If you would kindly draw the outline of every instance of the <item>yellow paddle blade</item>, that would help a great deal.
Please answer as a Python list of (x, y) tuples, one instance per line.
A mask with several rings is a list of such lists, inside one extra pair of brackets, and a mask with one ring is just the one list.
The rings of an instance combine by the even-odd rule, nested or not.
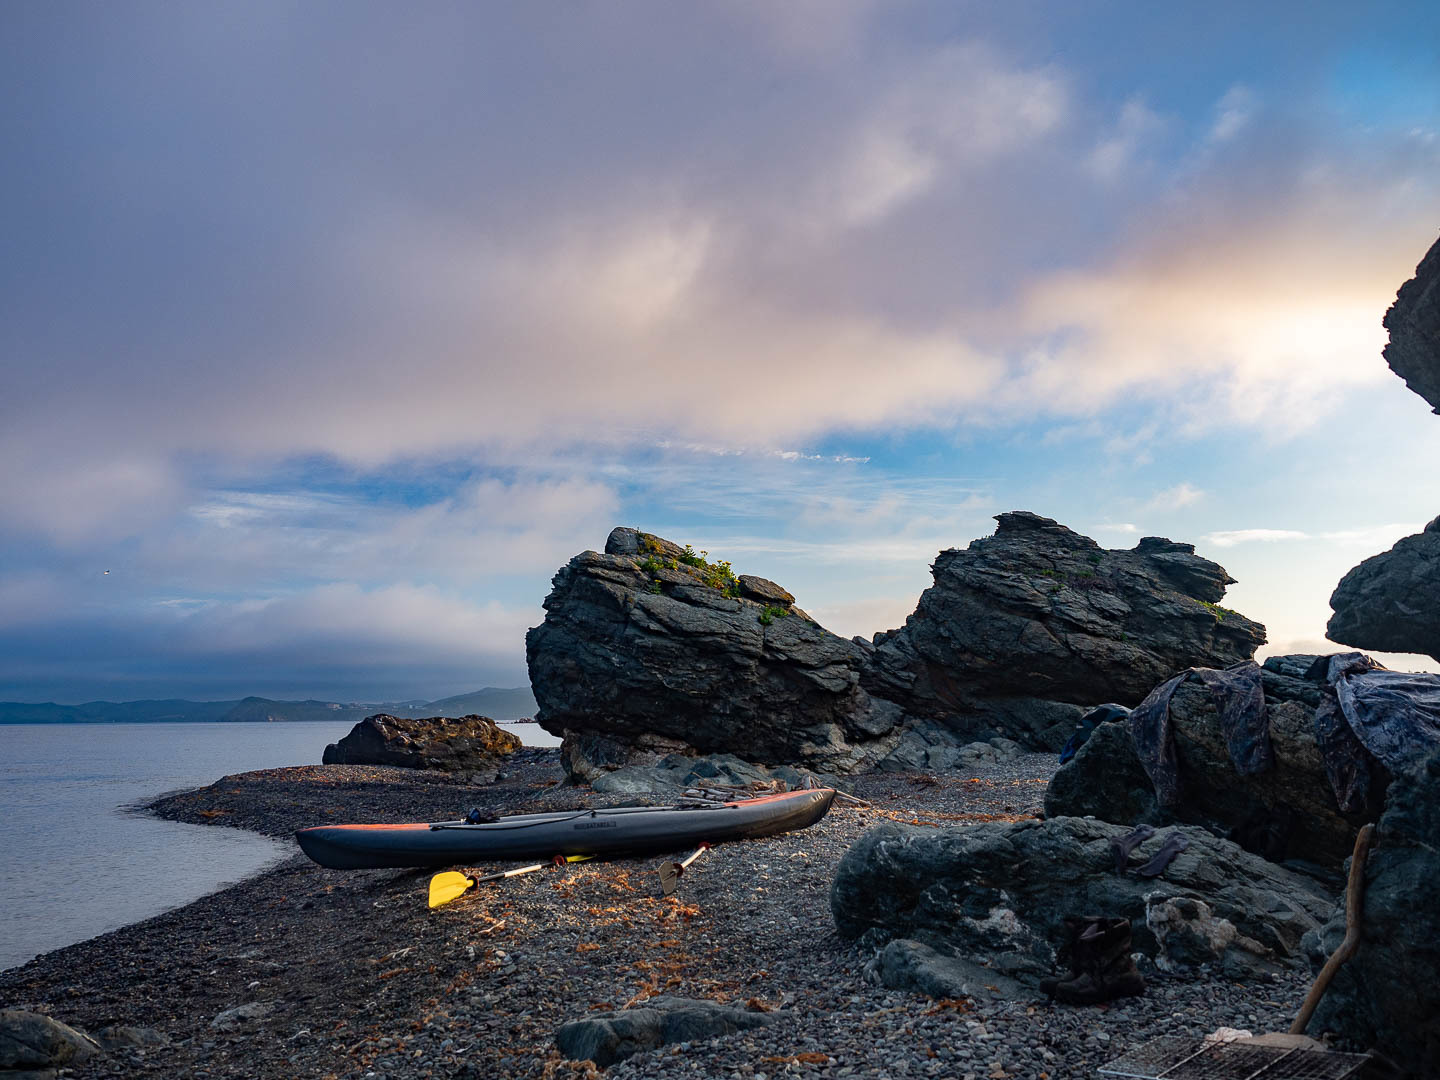
[(570, 855), (565, 857), (565, 861), (568, 863), (587, 861), (595, 857), (589, 854), (584, 855)]
[(429, 887), (429, 908), (434, 909), (456, 900), (475, 884), (474, 880), (459, 872), (443, 872), (432, 877)]

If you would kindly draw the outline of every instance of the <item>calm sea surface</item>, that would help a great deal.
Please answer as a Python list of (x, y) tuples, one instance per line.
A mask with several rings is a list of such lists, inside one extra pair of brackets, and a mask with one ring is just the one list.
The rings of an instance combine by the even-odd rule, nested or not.
[[(248, 876), (295, 852), (294, 846), (241, 830), (170, 822), (123, 809), (170, 791), (206, 785), (226, 774), (264, 768), (319, 763), (325, 746), (348, 733), (352, 723), (299, 722), (295, 723), (82, 724), (0, 725), (0, 969), (16, 966), (39, 954), (160, 913)], [(554, 745), (558, 742), (532, 724), (505, 725), (530, 745)]]

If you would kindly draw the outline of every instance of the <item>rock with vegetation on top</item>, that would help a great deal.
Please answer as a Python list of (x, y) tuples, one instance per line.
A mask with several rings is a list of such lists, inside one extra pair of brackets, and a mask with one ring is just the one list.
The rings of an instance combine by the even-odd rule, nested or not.
[(1051, 780), (1044, 803), (1047, 816), (1092, 815), (1117, 824), (1183, 822), (1218, 826), (1249, 849), (1275, 860), (1301, 859), (1334, 869), (1349, 855), (1357, 829), (1379, 811), (1345, 813), (1340, 810), (1315, 738), (1313, 718), (1324, 684), (1306, 676), (1316, 656), (1299, 654), (1267, 658), (1260, 671), (1274, 767), (1248, 776), (1237, 772), (1228, 750), (1224, 731), (1212, 695), (1196, 681), (1181, 684), (1171, 699), (1170, 719), (1182, 794), (1180, 805), (1163, 812), (1157, 805), (1153, 787), (1136, 754), (1128, 720), (1101, 725)]
[[(1312, 1020), (1311, 1032), (1334, 1031), (1367, 1047), (1375, 1047), (1420, 1080), (1440, 1078), (1440, 905), (1436, 904), (1435, 889), (1440, 877), (1440, 757), (1438, 753), (1415, 771), (1393, 779), (1365, 867), (1359, 948), (1335, 975)], [(1346, 935), (1345, 903), (1341, 898), (1323, 928), (1305, 938), (1305, 945), (1313, 971), (1318, 972)]]
[(1409, 388), (1423, 398), (1440, 414), (1440, 240), (1436, 240), (1418, 266), (1415, 277), (1400, 287), (1396, 300), (1384, 317), (1384, 325), (1389, 331), (1389, 342), (1384, 351), (1384, 356), (1392, 370), (1404, 380)]
[(1059, 750), (1085, 709), (1103, 701), (1136, 705), (1157, 683), (1188, 666), (1222, 667), (1250, 658), (1265, 640), (1264, 627), (1219, 605), (1231, 580), (1222, 566), (1196, 555), (1192, 545), (1148, 536), (1130, 550), (1110, 550), (1054, 521), (1027, 511), (999, 514), (997, 532), (960, 549), (941, 551), (933, 566), (934, 581), (902, 628), (877, 635), (863, 685), (873, 696), (897, 703), (911, 719), (929, 721), (954, 732), (960, 743), (1002, 735), (1034, 748)]
[(843, 772), (863, 768), (888, 752), (899, 711), (875, 704), (859, 682), (867, 650), (818, 626), (784, 598), (791, 594), (762, 579), (735, 576), (728, 565), (636, 529), (618, 528), (611, 533), (604, 553), (581, 552), (555, 575), (544, 622), (527, 634), (527, 659), (541, 727), (565, 740), (563, 758), (572, 776), (592, 778), (601, 771), (624, 764), (654, 765), (667, 754), (734, 753), (750, 761), (792, 764)]
[(1127, 828), (1091, 819), (1065, 817), (936, 829), (885, 823), (867, 832), (843, 857), (831, 888), (831, 908), (839, 934), (889, 952), (897, 940), (916, 942), (924, 949), (903, 946), (881, 961), (879, 974), (890, 985), (919, 988), (981, 982), (1022, 987), (1028, 995), (1057, 964), (1057, 949), (1067, 941), (1065, 916), (1101, 913), (1130, 919), (1136, 949), (1158, 959), (1166, 954), (1147, 919), (1155, 896), (1184, 911), (1188, 901), (1204, 901), (1213, 970), (1240, 979), (1302, 963), (1300, 938), (1327, 918), (1335, 898), (1310, 879), (1273, 864), (1197, 827), (1163, 829), (1132, 852), (1131, 866), (1143, 865), (1178, 829), (1189, 843), (1155, 878), (1116, 873), (1111, 842), (1126, 835)]
[(434, 717), (422, 719), (400, 718), (386, 714), (377, 714), (363, 720), (338, 742), (327, 746), (322, 759), (324, 764), (372, 764), (461, 772), (493, 773), (503, 759), (522, 746), (519, 736), (502, 729), (491, 719), (476, 715), (457, 718)]
[(592, 1062), (602, 1068), (641, 1052), (677, 1042), (693, 1042), (763, 1026), (774, 1021), (774, 1014), (737, 1008), (708, 1000), (659, 996), (650, 998), (635, 1008), (594, 1013), (562, 1025), (556, 1032), (556, 1046), (567, 1060)]

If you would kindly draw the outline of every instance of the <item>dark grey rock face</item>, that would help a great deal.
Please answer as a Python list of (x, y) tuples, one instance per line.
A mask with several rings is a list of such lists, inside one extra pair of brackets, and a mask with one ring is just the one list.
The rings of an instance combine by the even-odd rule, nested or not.
[(1078, 817), (1093, 816), (1112, 823), (1125, 825), (1163, 820), (1158, 808), (1154, 788), (1136, 754), (1127, 721), (1104, 723), (1095, 729), (1072, 758), (1057, 770), (1046, 790), (1044, 810), (1047, 817), (1074, 816)]
[(1384, 324), (1390, 333), (1390, 340), (1384, 351), (1384, 356), (1392, 370), (1404, 380), (1408, 387), (1428, 402), (1440, 414), (1440, 240), (1436, 241), (1417, 268), (1415, 277), (1401, 286), (1395, 302), (1385, 315)]
[(492, 772), (504, 758), (522, 745), (519, 736), (502, 729), (491, 719), (475, 715), (458, 718), (433, 717), (422, 719), (400, 718), (385, 714), (377, 714), (363, 720), (338, 742), (327, 746), (322, 757), (323, 764), (371, 764), (454, 771)]
[(877, 708), (859, 682), (868, 651), (817, 626), (801, 613), (779, 603), (783, 589), (755, 577), (745, 583), (684, 562), (686, 551), (660, 538), (621, 527), (611, 533), (606, 553), (586, 552), (574, 557), (555, 577), (544, 623), (527, 634), (527, 658), (541, 726), (567, 741), (598, 736), (655, 757), (640, 764), (652, 764), (665, 753), (735, 752), (753, 761), (804, 764), (840, 772), (863, 768), (888, 752), (895, 739), (884, 740), (899, 718), (898, 710)]
[[(1398, 777), (1392, 782), (1366, 867), (1359, 950), (1338, 972), (1311, 1021), (1312, 1032), (1335, 1031), (1368, 1047), (1376, 1047), (1421, 1080), (1440, 1077), (1440, 929), (1440, 908), (1435, 899), (1436, 882), (1440, 880), (1440, 758), (1438, 754), (1412, 775)], [(1322, 929), (1307, 936), (1304, 943), (1313, 969), (1317, 972), (1345, 935), (1345, 908), (1342, 900)]]
[(1264, 639), (1263, 627), (1216, 605), (1230, 580), (1221, 566), (1195, 555), (1192, 546), (1149, 537), (1130, 551), (1109, 551), (1049, 519), (1018, 511), (1001, 515), (996, 535), (937, 556), (934, 582), (905, 626), (867, 641), (842, 639), (813, 623), (780, 585), (705, 561), (668, 540), (622, 527), (611, 532), (604, 553), (582, 552), (555, 576), (544, 623), (527, 635), (527, 658), (541, 726), (563, 738), (569, 775), (584, 782), (623, 765), (654, 767), (664, 756), (733, 752), (751, 761), (789, 764), (842, 773), (868, 768), (946, 770), (975, 758), (973, 744), (1001, 738), (1034, 749), (1060, 749), (1086, 708), (1102, 700), (1139, 701), (1154, 683), (1186, 665), (1225, 665), (1249, 657)]
[(1422, 653), (1440, 659), (1440, 517), (1430, 522), (1423, 532), (1401, 539), (1390, 550), (1365, 560), (1342, 578), (1329, 601), (1334, 612), (1327, 625), (1327, 636), (1336, 642), (1379, 651)]
[(674, 795), (691, 788), (751, 788), (758, 791), (763, 789), (796, 790), (810, 782), (815, 786), (836, 786), (836, 778), (784, 766), (766, 767), (747, 762), (732, 753), (695, 758), (672, 753), (653, 766), (629, 765), (593, 776), (592, 783), (594, 791), (615, 794), (633, 794), (654, 793)]
[(566, 1059), (577, 1061), (588, 1060), (603, 1068), (637, 1053), (673, 1043), (702, 1040), (755, 1028), (773, 1022), (773, 1015), (730, 1007), (713, 1001), (659, 996), (647, 1000), (642, 1006), (625, 1010), (598, 1013), (561, 1025), (555, 1036), (557, 1048)]
[(0, 1009), (0, 1075), (13, 1075), (22, 1070), (31, 1076), (54, 1075), (50, 1070), (62, 1067), (76, 1066), (103, 1053), (99, 1045), (87, 1035), (46, 1015), (20, 1010)]
[(1000, 734), (1037, 748), (1060, 749), (1084, 708), (1107, 700), (1134, 706), (1157, 683), (1188, 666), (1223, 667), (1250, 657), (1265, 640), (1264, 627), (1217, 605), (1232, 581), (1220, 565), (1195, 555), (1192, 545), (1145, 537), (1133, 550), (1108, 550), (1050, 519), (1019, 511), (999, 515), (996, 535), (939, 554), (933, 566), (934, 581), (903, 628), (878, 635), (864, 684), (873, 696), (896, 702), (912, 717), (935, 721), (956, 731), (963, 741)]
[[(1066, 942), (1065, 916), (1094, 914), (1130, 918), (1136, 949), (1160, 960), (1170, 927), (1158, 932), (1146, 919), (1155, 910), (1157, 923), (1170, 914), (1158, 908), (1163, 901), (1208, 922), (1208, 958), (1220, 972), (1241, 977), (1300, 963), (1300, 938), (1329, 915), (1334, 900), (1314, 883), (1195, 827), (1182, 829), (1190, 844), (1156, 878), (1116, 874), (1110, 842), (1124, 836), (1128, 829), (1096, 820), (1064, 817), (938, 829), (885, 824), (870, 831), (843, 857), (831, 889), (831, 908), (840, 935), (880, 946), (901, 938), (915, 941), (935, 953), (972, 962), (985, 958), (987, 970), (1032, 990), (1056, 965), (1058, 948)], [(919, 953), (921, 964), (901, 963), (903, 956), (892, 957), (881, 969), (910, 970), (912, 983), (953, 977), (958, 984), (978, 974)], [(1135, 850), (1131, 862), (1137, 866), (1159, 849), (1174, 830), (1162, 830)], [(1183, 948), (1174, 966), (1194, 961), (1193, 934), (1175, 934)], [(1203, 901), (1204, 912), (1186, 902)]]
[(1310, 655), (1269, 657), (1261, 669), (1267, 725), (1275, 764), (1269, 771), (1240, 775), (1231, 759), (1214, 698), (1196, 682), (1181, 684), (1171, 700), (1170, 719), (1182, 793), (1181, 804), (1163, 813), (1156, 804), (1154, 789), (1138, 758), (1127, 721), (1099, 726), (1072, 760), (1058, 770), (1046, 792), (1046, 815), (1092, 815), (1117, 824), (1173, 821), (1215, 825), (1229, 831), (1247, 847), (1274, 859), (1297, 858), (1336, 868), (1350, 852), (1358, 828), (1374, 814), (1341, 812), (1315, 738), (1313, 715), (1322, 691), (1322, 683), (1301, 677), (1316, 658)]

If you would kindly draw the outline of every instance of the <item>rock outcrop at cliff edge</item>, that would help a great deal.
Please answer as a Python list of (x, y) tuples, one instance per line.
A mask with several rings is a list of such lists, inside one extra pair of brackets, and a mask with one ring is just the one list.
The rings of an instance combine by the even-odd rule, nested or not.
[(1436, 241), (1417, 268), (1415, 277), (1401, 286), (1395, 302), (1385, 315), (1384, 326), (1390, 331), (1390, 340), (1383, 354), (1391, 369), (1404, 380), (1409, 388), (1429, 402), (1436, 412), (1440, 414), (1440, 240)]
[(771, 581), (734, 573), (666, 540), (626, 527), (611, 532), (604, 553), (589, 551), (577, 555), (555, 575), (544, 622), (527, 634), (527, 659), (541, 727), (565, 740), (566, 769), (583, 778), (591, 758), (613, 767), (671, 753), (734, 752), (751, 761), (792, 763), (845, 772), (865, 767), (889, 750), (899, 710), (874, 702), (859, 681), (869, 650), (820, 628), (793, 604), (793, 596)]
[(1336, 642), (1370, 650), (1427, 654), (1440, 660), (1440, 517), (1430, 522), (1423, 532), (1401, 539), (1388, 551), (1365, 560), (1343, 577), (1329, 600), (1334, 613), (1327, 624), (1327, 637)]
[(322, 764), (373, 764), (461, 772), (492, 772), (503, 758), (522, 746), (519, 736), (502, 729), (491, 719), (477, 715), (454, 718), (434, 717), (422, 719), (401, 718), (385, 714), (376, 714), (363, 720), (338, 742), (327, 746), (322, 757)]
[(1266, 638), (1263, 626), (1218, 605), (1232, 580), (1220, 565), (1196, 555), (1193, 545), (1147, 536), (1131, 550), (1110, 550), (1048, 518), (1020, 511), (998, 515), (996, 534), (939, 554), (933, 566), (934, 581), (903, 628), (874, 636), (875, 654), (867, 666), (864, 686), (873, 696), (896, 702), (912, 718), (938, 724), (966, 741), (999, 733), (1033, 746), (1058, 750), (1072, 730), (1080, 708), (1109, 701), (1134, 706), (1158, 683), (1187, 666), (1223, 667), (1250, 658)]

